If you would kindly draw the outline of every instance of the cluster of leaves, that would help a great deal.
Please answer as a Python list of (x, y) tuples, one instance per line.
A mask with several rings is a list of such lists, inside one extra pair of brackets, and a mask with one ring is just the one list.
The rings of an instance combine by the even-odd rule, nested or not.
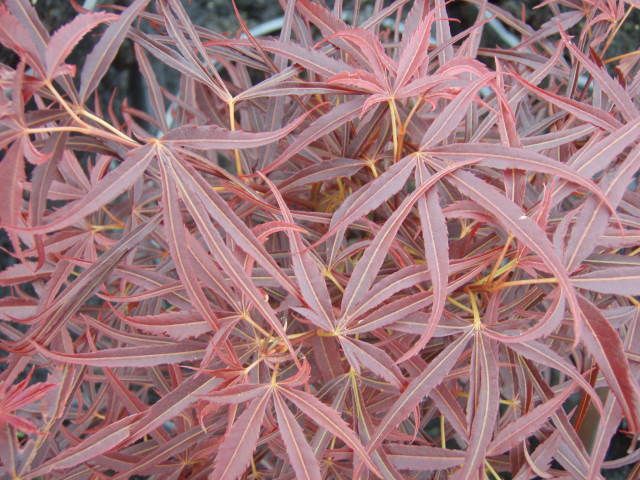
[[(0, 221), (8, 236), (15, 264), (0, 273), (0, 285), (10, 293), (0, 300), (2, 368), (0, 375), (0, 477), (19, 479), (54, 478), (302, 478), (594, 479), (640, 459), (634, 436), (640, 429), (640, 282), (640, 194), (633, 179), (640, 166), (640, 54), (606, 58), (608, 46), (634, 6), (621, 0), (545, 1), (551, 20), (537, 30), (492, 4), (476, 0), (477, 22), (453, 36), (444, 0), (345, 5), (338, 0), (330, 8), (308, 0), (283, 1), (284, 21), (278, 38), (254, 38), (243, 22), (236, 35), (225, 36), (194, 25), (179, 0), (139, 0), (101, 12), (84, 11), (50, 35), (27, 0), (8, 0), (0, 9), (0, 41), (19, 55), (18, 65), (0, 65), (0, 182)], [(100, 82), (124, 40), (132, 42), (148, 93), (147, 111), (99, 102)], [(483, 31), (494, 16), (522, 39), (513, 49), (482, 46)], [(79, 71), (65, 60), (78, 42), (93, 30), (101, 31)], [(168, 91), (158, 80), (158, 68), (170, 68), (179, 76), (179, 92)], [(628, 453), (605, 461), (613, 435), (628, 439)]]

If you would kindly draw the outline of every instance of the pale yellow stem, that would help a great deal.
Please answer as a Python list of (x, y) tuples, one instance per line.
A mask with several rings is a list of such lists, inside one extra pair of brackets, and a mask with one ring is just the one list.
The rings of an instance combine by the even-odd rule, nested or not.
[(389, 106), (391, 115), (392, 131), (393, 142), (394, 150), (394, 162), (398, 162), (400, 154), (399, 150), (398, 131), (398, 114), (396, 104), (394, 98), (390, 98), (388, 101)]
[(46, 80), (45, 84), (54, 96), (58, 102), (69, 114), (74, 120), (82, 125), (86, 125), (78, 116), (73, 109), (60, 94), (54, 86), (50, 80)]
[[(235, 99), (231, 98), (228, 103), (229, 111), (229, 116), (230, 130), (234, 132), (236, 128), (235, 113)], [(243, 175), (242, 161), (240, 155), (239, 149), (234, 149), (234, 154), (236, 173), (239, 178)]]
[(410, 123), (412, 118), (422, 104), (423, 102), (423, 97), (420, 97), (417, 102), (413, 106), (403, 124), (403, 131), (406, 131)]
[(639, 55), (640, 55), (640, 50), (634, 50), (636, 51), (629, 52), (606, 59), (604, 63), (607, 64), (620, 60), (634, 56)]
[(80, 111), (80, 114), (88, 118), (102, 126), (117, 136), (130, 143), (135, 144), (139, 143), (130, 137), (117, 129), (107, 122), (99, 117), (84, 109)]
[(468, 293), (470, 301), (472, 311), (473, 319), (473, 326), (474, 330), (480, 330), (482, 327), (482, 323), (480, 314), (475, 293), (469, 290)]
[(489, 462), (485, 460), (485, 466), (487, 471), (489, 471), (489, 472), (494, 479), (495, 480), (502, 480), (498, 473), (496, 471)]
[(509, 234), (508, 238), (488, 277), (487, 278), (485, 283), (491, 283), (495, 277), (499, 268), (501, 264), (504, 259), (513, 239), (513, 235)]
[(331, 271), (328, 268), (324, 270), (324, 272), (325, 276), (336, 286), (341, 293), (344, 293), (344, 288), (337, 280)]
[(543, 278), (533, 279), (519, 280), (504, 282), (496, 286), (497, 289), (507, 288), (508, 287), (530, 285), (543, 284), (558, 283), (558, 281), (554, 276), (549, 278)]

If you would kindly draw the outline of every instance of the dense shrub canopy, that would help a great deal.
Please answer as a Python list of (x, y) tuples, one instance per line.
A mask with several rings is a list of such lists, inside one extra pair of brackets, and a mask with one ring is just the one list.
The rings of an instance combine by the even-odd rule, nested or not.
[[(607, 51), (635, 6), (631, 0), (547, 0), (542, 7), (550, 19), (538, 28), (488, 2), (473, 0), (464, 6), (478, 16), (468, 25), (457, 25), (443, 0), (320, 4), (307, 0), (284, 1), (282, 25), (272, 37), (253, 35), (238, 14), (239, 30), (225, 35), (197, 26), (180, 0), (141, 0), (84, 11), (53, 33), (46, 31), (28, 0), (8, 0), (0, 8), (0, 42), (18, 55), (16, 65), (0, 65), (0, 224), (6, 232), (14, 264), (0, 273), (6, 295), (0, 301), (0, 478), (93, 478), (213, 479), (258, 478), (513, 479), (554, 478), (594, 479), (628, 464), (628, 478), (638, 478), (635, 435), (640, 429), (640, 262), (640, 196), (634, 178), (640, 167), (639, 52), (613, 56)], [(133, 46), (146, 91), (141, 102), (105, 103), (103, 78), (123, 44)], [(90, 42), (90, 51), (77, 67), (67, 60), (79, 41)], [(485, 31), (499, 32), (500, 46), (487, 45)], [(629, 450), (612, 452), (613, 438)]]

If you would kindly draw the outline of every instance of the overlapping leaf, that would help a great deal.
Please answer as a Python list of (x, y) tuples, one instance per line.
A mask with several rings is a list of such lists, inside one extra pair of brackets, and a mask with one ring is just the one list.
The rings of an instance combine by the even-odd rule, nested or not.
[[(622, 2), (543, 2), (536, 11), (539, 29), (493, 2), (472, 1), (464, 18), (447, 1), (335, 2), (329, 7), (311, 0), (285, 2), (279, 39), (258, 36), (232, 4), (241, 30), (231, 34), (213, 31), (190, 18), (190, 6), (178, 0), (136, 0), (125, 6), (101, 4), (98, 12), (73, 4), (78, 14), (51, 34), (39, 18), (44, 3), (10, 0), (0, 7), (0, 42), (17, 56), (5, 55), (0, 71), (0, 220), (9, 240), (3, 251), (12, 265), (0, 272), (0, 342), (3, 352), (0, 374), (0, 478), (214, 478), (516, 478), (601, 478), (602, 471), (638, 462), (640, 449), (615, 458), (610, 446), (640, 431), (639, 341), (640, 241), (638, 55), (617, 45), (636, 14)], [(111, 96), (108, 73), (127, 48), (134, 51), (145, 92)]]

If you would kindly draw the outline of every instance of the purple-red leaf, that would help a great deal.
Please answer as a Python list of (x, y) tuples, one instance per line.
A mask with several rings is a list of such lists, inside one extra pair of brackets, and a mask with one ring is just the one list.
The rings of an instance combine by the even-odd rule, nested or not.
[(106, 30), (85, 60), (81, 74), (81, 81), (79, 95), (81, 100), (86, 100), (95, 89), (107, 71), (110, 65), (115, 57), (122, 42), (126, 36), (126, 32), (130, 27), (132, 23), (149, 2), (149, 0), (135, 0), (127, 9), (120, 14), (117, 18)]
[(55, 74), (57, 68), (61, 65), (72, 50), (83, 37), (89, 32), (102, 23), (118, 19), (117, 16), (103, 12), (92, 12), (78, 15), (70, 22), (62, 27), (53, 34), (45, 52), (46, 70), (47, 74), (50, 80)]
[(595, 305), (584, 297), (578, 297), (584, 316), (585, 327), (583, 342), (586, 348), (598, 364), (609, 386), (616, 397), (633, 431), (640, 431), (640, 403), (639, 388), (637, 382), (632, 376), (622, 342), (618, 334)]
[(259, 436), (267, 404), (270, 397), (270, 393), (266, 393), (251, 402), (233, 424), (224, 441), (218, 449), (215, 461), (215, 468), (209, 479), (227, 479), (234, 480), (240, 477), (249, 464)]
[(391, 406), (382, 420), (377, 426), (367, 447), (368, 452), (374, 451), (388, 434), (394, 428), (409, 415), (415, 406), (435, 387), (442, 382), (447, 373), (453, 368), (472, 336), (472, 330), (469, 330), (451, 343), (430, 362), (425, 370), (413, 379), (399, 397)]
[(378, 470), (370, 459), (369, 455), (356, 435), (335, 410), (323, 403), (314, 396), (308, 393), (302, 391), (289, 388), (283, 388), (279, 390), (285, 398), (290, 401), (314, 422), (321, 427), (327, 430), (337, 437), (341, 439), (367, 466), (373, 473), (378, 474)]
[(280, 434), (284, 442), (288, 456), (297, 479), (306, 480), (319, 480), (322, 478), (318, 461), (306, 438), (303, 431), (293, 415), (286, 406), (280, 395), (276, 392), (273, 398)]

